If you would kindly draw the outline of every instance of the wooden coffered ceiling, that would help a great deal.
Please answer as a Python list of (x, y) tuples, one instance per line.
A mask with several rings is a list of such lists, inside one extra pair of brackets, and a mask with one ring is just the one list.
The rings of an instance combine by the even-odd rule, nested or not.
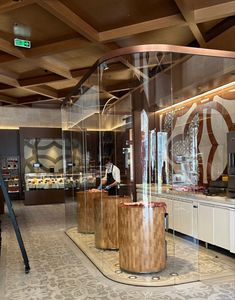
[[(235, 51), (235, 1), (229, 0), (102, 0), (88, 0), (84, 1), (68, 0), (0, 0), (0, 105), (24, 105), (38, 107), (58, 108), (67, 94), (76, 84), (98, 58), (113, 49), (140, 44), (157, 43), (184, 45)], [(120, 87), (119, 77), (127, 76), (133, 69), (131, 64), (125, 63), (125, 72), (118, 70), (118, 65), (109, 72), (109, 83), (103, 92), (104, 99), (109, 99), (112, 91), (119, 91)], [(22, 25), (28, 30), (26, 37), (32, 41), (32, 49), (27, 49), (13, 47), (13, 40), (15, 36), (13, 28)]]

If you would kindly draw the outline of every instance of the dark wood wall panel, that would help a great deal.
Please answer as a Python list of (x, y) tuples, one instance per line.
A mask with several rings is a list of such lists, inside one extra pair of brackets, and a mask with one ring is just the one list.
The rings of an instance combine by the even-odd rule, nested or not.
[(0, 130), (0, 156), (19, 156), (20, 151), (19, 148), (19, 130), (6, 130), (2, 129), (4, 130)]

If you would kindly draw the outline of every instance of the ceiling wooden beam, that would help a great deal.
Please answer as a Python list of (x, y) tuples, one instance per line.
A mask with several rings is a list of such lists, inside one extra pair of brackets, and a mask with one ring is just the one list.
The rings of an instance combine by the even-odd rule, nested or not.
[(0, 37), (0, 50), (14, 56), (18, 58), (23, 58), (25, 57), (22, 51), (17, 48), (13, 46), (13, 43), (11, 43), (8, 41)]
[(59, 99), (64, 98), (69, 94), (70, 91), (71, 93), (71, 88), (68, 88), (60, 90), (58, 92), (58, 98), (61, 98)]
[(1, 70), (0, 71), (0, 82), (9, 86), (12, 86), (12, 88), (17, 88), (30, 91), (34, 93), (35, 93), (52, 98), (57, 98), (58, 96), (58, 95), (57, 91), (49, 87), (40, 86), (30, 87), (32, 86), (26, 87), (21, 87), (17, 79), (10, 73), (9, 74)]
[(195, 10), (194, 13), (194, 18), (196, 23), (200, 23), (205, 22), (212, 20), (223, 18), (225, 18), (229, 16), (234, 16), (235, 14), (235, 2), (233, 1), (229, 1), (231, 2), (220, 3), (222, 4), (213, 5)]
[(2, 102), (10, 104), (14, 104), (18, 102), (18, 99), (13, 97), (11, 97), (4, 95), (0, 95), (0, 102)]
[[(232, 41), (234, 41), (231, 37), (235, 36), (235, 26), (233, 26), (229, 28), (220, 33), (212, 39), (208, 41), (208, 47), (212, 48), (213, 49), (224, 49), (231, 51), (235, 51), (235, 43)], [(235, 72), (233, 72), (234, 73), (235, 75)]]
[(19, 60), (18, 58), (12, 55), (5, 53), (3, 54), (1, 54), (0, 57), (0, 64), (4, 64), (4, 63), (8, 64), (10, 62)]
[(208, 31), (205, 33), (205, 37), (206, 41), (209, 41), (215, 38), (219, 35), (221, 34), (230, 28), (234, 26), (235, 26), (235, 16), (231, 16), (226, 18), (220, 22), (218, 23)]
[(178, 15), (173, 15), (156, 19), (139, 23), (131, 25), (121, 27), (106, 31), (100, 32), (99, 35), (99, 41), (102, 42), (110, 41), (115, 40), (133, 35), (141, 33), (155, 30), (173, 26), (182, 26), (187, 24), (180, 14), (176, 14)]
[(65, 78), (70, 79), (72, 78), (72, 75), (69, 69), (62, 63), (58, 60), (48, 56), (49, 57), (44, 57), (37, 59), (30, 59), (28, 60), (32, 60), (33, 64), (34, 64), (41, 68), (49, 71), (61, 76)]
[(19, 85), (19, 83), (15, 75), (11, 72), (7, 72), (4, 70), (0, 69), (0, 83), (2, 83), (6, 85), (14, 87), (18, 87)]
[(38, 0), (37, 3), (39, 5), (45, 9), (51, 14), (55, 16), (74, 30), (82, 35), (89, 40), (93, 42), (98, 42), (99, 38), (98, 33), (94, 28), (87, 23), (76, 14), (64, 4), (61, 1), (57, 0)]
[(49, 83), (52, 82), (60, 81), (61, 80), (65, 80), (65, 78), (59, 75), (52, 73), (54, 74), (47, 74), (39, 76), (26, 78), (20, 79), (18, 81), (20, 85), (20, 86), (25, 87), (32, 86), (36, 86)]
[[(115, 40), (127, 37), (133, 35), (142, 33), (163, 28), (175, 26), (183, 26), (187, 25), (187, 24), (180, 14), (165, 17), (126, 26), (121, 27), (99, 33), (99, 41), (103, 42)], [(212, 5), (203, 8), (197, 9), (191, 12), (189, 8), (187, 8), (186, 15), (189, 15), (190, 20), (192, 20), (194, 24), (209, 21), (214, 19), (223, 18), (229, 16), (235, 15), (235, 6), (234, 1), (230, 1), (222, 4)], [(192, 25), (193, 29), (198, 36), (203, 38), (198, 28)], [(201, 44), (204, 44), (203, 40)]]
[(9, 11), (14, 10), (18, 8), (32, 4), (36, 2), (35, 0), (27, 0), (16, 2), (15, 2), (11, 0), (1, 0), (0, 5), (0, 13), (4, 13)]
[[(60, 81), (65, 80), (65, 78), (59, 75), (52, 73), (54, 74), (47, 74), (39, 76), (27, 78), (19, 79), (18, 81), (20, 85), (20, 86), (24, 87), (31, 86), (36, 86), (49, 83), (52, 82), (56, 82)], [(76, 78), (82, 77), (90, 68), (84, 68), (80, 69), (77, 69), (71, 70), (72, 77), (75, 79)], [(2, 89), (0, 85), (0, 90), (6, 89), (5, 88), (5, 86), (2, 87)], [(8, 88), (7, 85), (6, 88)]]
[(48, 100), (50, 100), (52, 99), (46, 96), (43, 96), (39, 94), (34, 94), (36, 95), (32, 95), (18, 98), (18, 104), (25, 104), (37, 102)]
[[(91, 43), (83, 38), (74, 38), (66, 40), (50, 43), (42, 46), (38, 46), (30, 49), (24, 50), (23, 48), (21, 51), (25, 58), (35, 58), (52, 55), (65, 52), (72, 50), (84, 48), (88, 47), (92, 44)], [(15, 56), (14, 56), (7, 54), (3, 54), (5, 55), (0, 55), (0, 64), (7, 64), (8, 62), (19, 61), (21, 60)]]
[(71, 71), (73, 78), (78, 78), (84, 76), (88, 71), (89, 69), (90, 71), (90, 67), (86, 67), (88, 68), (75, 69), (71, 70)]
[(194, 14), (192, 10), (188, 7), (186, 1), (184, 0), (174, 0), (178, 7), (182, 15), (186, 21), (189, 27), (195, 38), (198, 42), (200, 46), (205, 48), (206, 47), (206, 43), (203, 36), (194, 20)]
[(0, 90), (5, 90), (12, 89), (12, 86), (2, 83), (0, 83)]
[(19, 77), (17, 73), (9, 70), (5, 70), (4, 68), (0, 68), (0, 74), (10, 78), (13, 79), (18, 79), (18, 77)]
[(52, 98), (58, 98), (58, 94), (56, 90), (49, 87), (41, 86), (35, 86), (33, 87), (34, 86), (25, 88), (23, 88), (29, 90), (41, 95)]
[(88, 47), (92, 44), (91, 43), (85, 39), (81, 37), (82, 38), (74, 38), (56, 42), (45, 44), (47, 45), (38, 46), (24, 51), (25, 57), (32, 58), (41, 57), (66, 52), (72, 50), (80, 49)]

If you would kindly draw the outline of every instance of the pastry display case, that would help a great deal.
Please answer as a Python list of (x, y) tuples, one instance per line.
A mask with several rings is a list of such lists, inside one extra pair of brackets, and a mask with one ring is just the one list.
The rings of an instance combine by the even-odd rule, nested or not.
[(39, 173), (28, 173), (30, 174), (25, 174), (25, 191), (36, 190), (46, 189), (44, 190), (52, 189), (64, 189), (64, 179), (63, 174), (40, 173)]
[(66, 175), (64, 183), (65, 185), (65, 189), (68, 190), (74, 189), (77, 191), (81, 191), (96, 187), (96, 177), (94, 173), (90, 173), (82, 174), (84, 173), (79, 173), (77, 174), (67, 174), (67, 177)]
[(29, 205), (46, 204), (60, 203), (64, 202), (64, 179), (63, 174), (59, 173), (29, 173), (25, 175), (25, 199), (24, 201), (25, 205)]

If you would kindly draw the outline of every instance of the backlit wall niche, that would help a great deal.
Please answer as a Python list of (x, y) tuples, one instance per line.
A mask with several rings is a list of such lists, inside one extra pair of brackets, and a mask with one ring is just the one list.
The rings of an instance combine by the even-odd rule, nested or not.
[[(28, 139), (24, 141), (24, 147), (25, 169), (25, 173), (44, 172), (49, 172), (50, 168), (54, 168), (54, 172), (59, 173), (63, 172), (63, 166), (62, 145), (62, 141), (58, 139)], [(36, 161), (40, 163), (40, 168), (35, 169), (33, 165)]]

